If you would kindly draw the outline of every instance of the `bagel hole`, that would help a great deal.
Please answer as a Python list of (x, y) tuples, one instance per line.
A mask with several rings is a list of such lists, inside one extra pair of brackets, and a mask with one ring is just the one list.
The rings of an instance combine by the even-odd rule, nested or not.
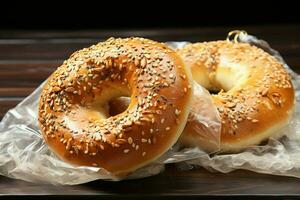
[(125, 96), (121, 96), (121, 97), (114, 98), (112, 99), (108, 102), (109, 108), (109, 113), (110, 117), (113, 116), (117, 115), (125, 111), (128, 107), (130, 103), (130, 97)]
[(210, 94), (214, 95), (218, 94), (221, 90), (224, 91), (223, 89), (215, 88), (216, 89), (212, 89), (208, 90)]

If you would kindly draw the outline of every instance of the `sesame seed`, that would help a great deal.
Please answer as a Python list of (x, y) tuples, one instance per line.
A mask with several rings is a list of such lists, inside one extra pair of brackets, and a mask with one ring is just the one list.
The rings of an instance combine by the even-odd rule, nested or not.
[(130, 137), (126, 140), (128, 140), (128, 144), (132, 144), (133, 141), (131, 137)]
[(186, 79), (186, 75), (180, 75), (180, 76), (184, 81)]
[(177, 109), (175, 109), (175, 112), (176, 116), (180, 115), (181, 111)]
[(236, 103), (232, 102), (227, 102), (226, 105), (226, 107), (232, 108), (236, 106)]
[(101, 145), (99, 145), (101, 150), (104, 150), (104, 146), (100, 144)]
[(151, 121), (152, 124), (155, 123), (155, 118), (152, 118)]
[(168, 131), (170, 130), (170, 127), (166, 127), (165, 130)]
[(147, 139), (142, 138), (141, 141), (142, 143), (146, 143), (147, 141)]
[(169, 73), (169, 78), (171, 78), (171, 80), (174, 76), (175, 75), (171, 73), (170, 75)]
[(124, 152), (126, 155), (130, 150), (129, 149), (125, 149)]
[(146, 58), (143, 58), (141, 61), (141, 67), (145, 67), (147, 62)]

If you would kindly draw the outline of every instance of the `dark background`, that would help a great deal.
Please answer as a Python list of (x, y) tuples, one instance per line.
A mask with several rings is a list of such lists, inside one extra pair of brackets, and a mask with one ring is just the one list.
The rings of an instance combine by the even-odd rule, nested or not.
[(89, 1), (74, 1), (70, 2), (66, 2), (60, 1), (59, 3), (39, 1), (29, 4), (29, 2), (18, 2), (10, 1), (8, 5), (1, 6), (0, 19), (1, 29), (62, 29), (66, 30), (79, 29), (125, 29), (138, 28), (145, 29), (149, 28), (198, 27), (227, 26), (259, 25), (270, 24), (300, 24), (299, 7), (295, 1), (246, 1), (219, 1), (215, 0), (197, 1), (174, 1), (170, 2), (158, 1), (139, 1), (135, 2), (110, 0), (93, 2)]

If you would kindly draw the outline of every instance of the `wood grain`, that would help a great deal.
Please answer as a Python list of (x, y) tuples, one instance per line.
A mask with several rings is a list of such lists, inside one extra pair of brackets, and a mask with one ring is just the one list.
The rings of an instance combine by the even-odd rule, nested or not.
[[(300, 25), (267, 25), (263, 26), (233, 27), (220, 27), (177, 29), (123, 30), (43, 31), (20, 31), (0, 30), (0, 120), (7, 111), (15, 106), (33, 91), (39, 85), (74, 51), (106, 39), (111, 36), (118, 37), (140, 36), (162, 41), (203, 41), (224, 39), (228, 31), (235, 29), (245, 29), (250, 33), (268, 41), (271, 45), (281, 53), (287, 62), (296, 72), (300, 73)], [(161, 198), (167, 199), (171, 198), (178, 199), (187, 198), (192, 199), (196, 198), (211, 199), (218, 197), (231, 199), (231, 197), (252, 199), (263, 198), (300, 198), (300, 179), (259, 174), (240, 170), (229, 174), (211, 173), (202, 169), (187, 171), (178, 170), (174, 165), (170, 165), (165, 172), (157, 176), (136, 180), (117, 182), (96, 181), (78, 186), (54, 186), (28, 183), (0, 176), (0, 198), (40, 198), (45, 195), (49, 198), (61, 199), (88, 198), (92, 199), (107, 198), (114, 199), (118, 198), (139, 199), (141, 195), (146, 199)]]
[(127, 180), (119, 182), (101, 181), (97, 181), (77, 186), (66, 186), (62, 187), (49, 185), (41, 185), (29, 183), (22, 181), (18, 181), (4, 177), (0, 179), (0, 194), (31, 195), (33, 194), (38, 195), (54, 194), (59, 195), (100, 195), (97, 197), (113, 197), (117, 196), (122, 197), (139, 197), (139, 196), (156, 198), (157, 196), (164, 197), (189, 198), (187, 197), (227, 196), (255, 197), (266, 194), (275, 196), (280, 195), (292, 196), (299, 195), (300, 191), (300, 187), (295, 187), (300, 183), (298, 179), (293, 178), (265, 175), (247, 171), (239, 170), (228, 174), (214, 173), (210, 173), (203, 169), (196, 169), (188, 171), (183, 171), (178, 169), (173, 165), (169, 165), (164, 173), (151, 177), (135, 180)]

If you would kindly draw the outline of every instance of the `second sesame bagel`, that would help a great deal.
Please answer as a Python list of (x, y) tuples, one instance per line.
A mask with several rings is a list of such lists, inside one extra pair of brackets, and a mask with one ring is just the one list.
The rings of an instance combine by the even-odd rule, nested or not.
[[(221, 139), (220, 137), (221, 150), (226, 151), (235, 151), (249, 146), (258, 144), (270, 137), (279, 137), (278, 132), (288, 121), (291, 116), (294, 106), (294, 90), (287, 72), (281, 63), (272, 56), (260, 49), (247, 43), (236, 43), (225, 41), (208, 42), (189, 44), (177, 50), (177, 52), (191, 69), (194, 80), (207, 89), (214, 92), (211, 97), (219, 112), (222, 124), (221, 129)], [(197, 127), (203, 126), (191, 112), (189, 120), (179, 141), (183, 146), (199, 146), (200, 148), (209, 150), (215, 147), (203, 139), (201, 131)]]

